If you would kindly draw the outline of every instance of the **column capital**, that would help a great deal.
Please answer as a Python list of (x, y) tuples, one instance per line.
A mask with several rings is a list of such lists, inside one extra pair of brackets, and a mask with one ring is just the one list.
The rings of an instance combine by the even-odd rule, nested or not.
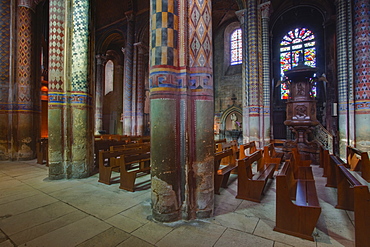
[(97, 65), (101, 65), (104, 64), (105, 60), (106, 62), (106, 56), (102, 54), (98, 54), (95, 56), (97, 60)]
[(134, 46), (138, 48), (138, 53), (140, 54), (144, 54), (148, 52), (149, 51), (149, 47), (144, 44), (141, 42), (136, 42), (138, 43), (134, 43)]
[(36, 4), (34, 0), (18, 0), (18, 7), (24, 7), (30, 9), (34, 12), (35, 12)]
[(245, 20), (247, 16), (247, 9), (241, 9), (243, 10), (239, 10), (235, 12), (235, 13), (241, 24), (244, 24)]
[(126, 17), (128, 21), (133, 21), (134, 20), (135, 12), (132, 10), (125, 12)]
[(261, 4), (258, 6), (261, 12), (263, 20), (264, 19), (268, 19), (270, 15), (270, 10), (271, 2), (269, 1), (267, 2), (265, 2)]

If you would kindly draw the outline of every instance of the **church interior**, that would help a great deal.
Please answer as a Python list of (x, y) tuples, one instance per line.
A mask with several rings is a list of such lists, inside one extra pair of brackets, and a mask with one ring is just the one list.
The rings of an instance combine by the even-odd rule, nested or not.
[(370, 2), (366, 0), (102, 0), (0, 0), (0, 84), (0, 246), (323, 246), (367, 246), (370, 241), (370, 163), (368, 155), (370, 147)]

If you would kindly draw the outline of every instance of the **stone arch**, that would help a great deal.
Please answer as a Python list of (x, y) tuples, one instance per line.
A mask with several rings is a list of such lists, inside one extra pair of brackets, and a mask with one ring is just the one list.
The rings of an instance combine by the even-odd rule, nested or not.
[(237, 139), (242, 138), (241, 131), (242, 133), (242, 125), (243, 115), (242, 110), (240, 107), (233, 105), (224, 111), (221, 115), (219, 121), (220, 125), (219, 126), (220, 135), (220, 139), (226, 138), (228, 141), (233, 139), (232, 138), (230, 131), (232, 130), (231, 127), (231, 122), (230, 118), (232, 114), (236, 114), (238, 120), (237, 120), (240, 124), (240, 129), (239, 127), (240, 133), (240, 137), (239, 135)]

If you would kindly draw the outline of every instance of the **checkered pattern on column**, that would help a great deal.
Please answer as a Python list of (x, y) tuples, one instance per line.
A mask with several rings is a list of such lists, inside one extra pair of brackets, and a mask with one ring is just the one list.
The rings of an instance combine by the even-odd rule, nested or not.
[(88, 67), (88, 55), (89, 27), (89, 0), (73, 0), (73, 20), (72, 55), (72, 91), (84, 92), (88, 91), (87, 79)]
[(65, 54), (64, 47), (65, 40), (64, 29), (64, 18), (65, 14), (64, 3), (63, 1), (55, 0), (51, 0), (49, 4), (49, 17), (50, 21), (49, 34), (49, 87), (49, 93), (54, 92), (63, 91), (64, 77), (64, 58)]
[(162, 65), (176, 66), (178, 63), (177, 52), (178, 46), (177, 42), (178, 34), (178, 11), (177, 7), (178, 5), (177, 0), (161, 1), (163, 0), (152, 0), (151, 27), (151, 66)]

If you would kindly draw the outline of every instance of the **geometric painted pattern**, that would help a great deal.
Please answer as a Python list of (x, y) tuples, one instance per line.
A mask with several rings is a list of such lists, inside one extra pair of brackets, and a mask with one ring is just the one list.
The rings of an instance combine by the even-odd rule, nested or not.
[(212, 32), (211, 9), (211, 1), (200, 0), (190, 1), (189, 12), (190, 19), (188, 23), (189, 27), (189, 43), (190, 47), (189, 52), (189, 67), (201, 67), (212, 68)]
[(49, 85), (49, 92), (59, 91), (63, 91), (63, 87), (64, 81), (63, 82), (64, 74), (64, 55), (65, 57), (64, 46), (65, 42), (64, 41), (65, 37), (64, 32), (64, 21), (65, 15), (64, 2), (56, 0), (51, 0), (49, 7), (49, 21), (50, 25), (49, 30), (49, 79), (48, 77)]
[(11, 19), (10, 10), (10, 0), (0, 0), (0, 103), (4, 103), (8, 102), (9, 82), (10, 48), (10, 17)]
[(151, 1), (152, 6), (151, 21), (152, 25), (151, 26), (151, 66), (162, 65), (177, 66), (178, 60), (177, 55), (178, 44), (177, 40), (178, 36), (178, 1), (176, 0), (168, 1), (156, 0)]
[(18, 10), (17, 23), (18, 27), (17, 46), (17, 71), (16, 75), (18, 87), (18, 102), (22, 104), (28, 103), (32, 105), (31, 98), (31, 78), (32, 74), (31, 70), (32, 64), (32, 29), (32, 10), (28, 8), (24, 7), (19, 7)]
[[(248, 1), (248, 19), (247, 23), (248, 27), (248, 43), (246, 44), (248, 47), (248, 58), (247, 62), (249, 65), (249, 78), (247, 78), (249, 85), (249, 105), (255, 108), (259, 108), (261, 104), (260, 102), (259, 83), (259, 74), (258, 65), (259, 61), (258, 54), (258, 27), (257, 8), (256, 1)], [(254, 109), (253, 113), (257, 113)]]
[[(370, 38), (370, 4), (369, 0), (355, 0), (354, 3), (354, 57), (355, 75), (355, 79), (356, 101), (366, 101), (370, 100)], [(366, 109), (370, 111), (370, 107)]]
[(72, 91), (79, 92), (87, 92), (88, 90), (87, 80), (88, 66), (89, 37), (89, 0), (73, 0), (73, 19), (72, 50)]

